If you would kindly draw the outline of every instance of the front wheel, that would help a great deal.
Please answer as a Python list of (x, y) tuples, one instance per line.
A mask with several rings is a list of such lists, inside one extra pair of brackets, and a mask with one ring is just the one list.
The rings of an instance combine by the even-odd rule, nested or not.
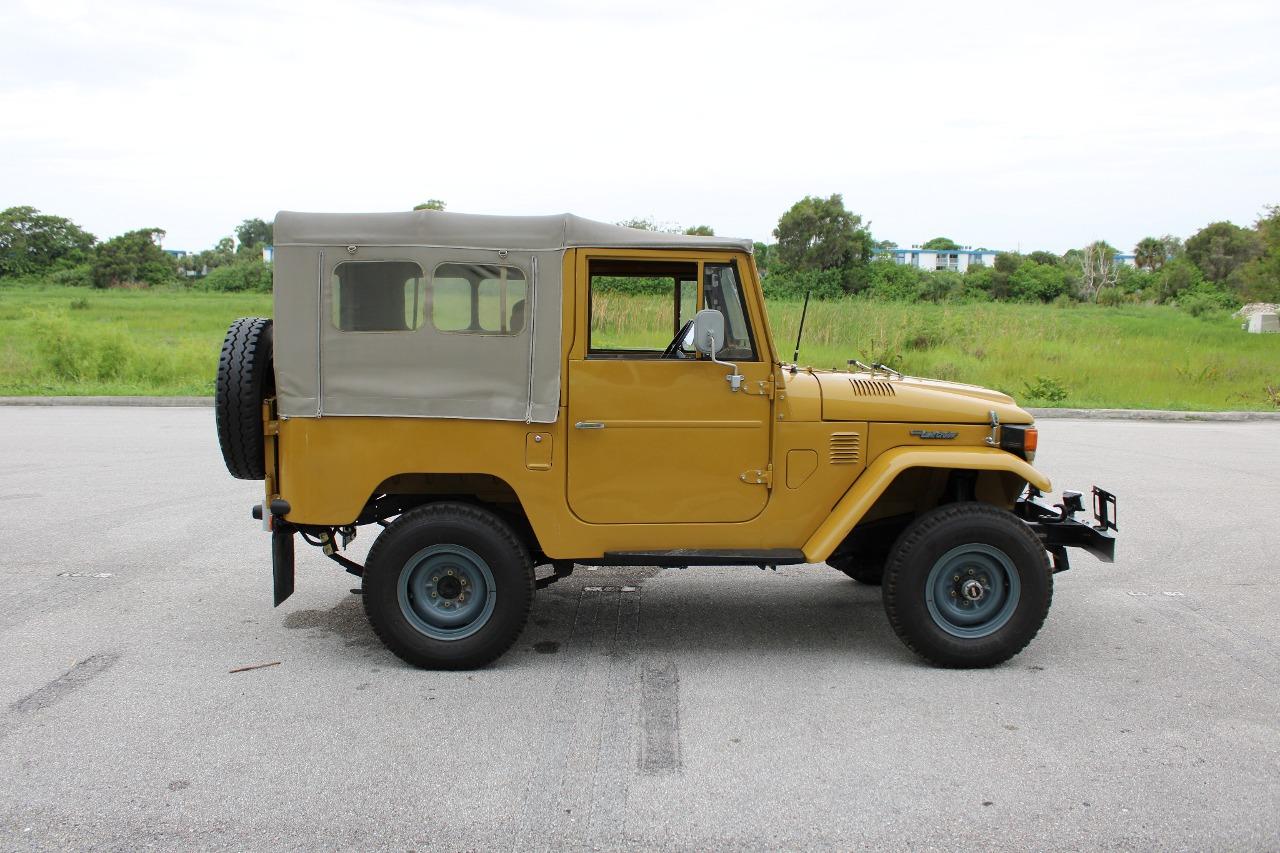
[(417, 508), (402, 515), (381, 534), (370, 551), (363, 580), (363, 600), (370, 623), (381, 640), (396, 655), (415, 666), (434, 669), (468, 669), (484, 666), (500, 656), (513, 644), (525, 626), (534, 593), (533, 561), (520, 539), (505, 521), (484, 509), (461, 503), (439, 503)]
[(1043, 544), (1022, 521), (1007, 511), (985, 504), (969, 502), (945, 505), (924, 515), (902, 533), (884, 569), (883, 602), (893, 629), (908, 647), (937, 665), (959, 668), (994, 666), (1016, 655), (1035, 637), (1046, 618), (1052, 598), (1052, 577)]

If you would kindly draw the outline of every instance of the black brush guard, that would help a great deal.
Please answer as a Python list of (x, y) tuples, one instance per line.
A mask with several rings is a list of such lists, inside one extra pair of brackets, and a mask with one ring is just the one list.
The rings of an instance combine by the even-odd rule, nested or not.
[(1083, 496), (1080, 492), (1064, 491), (1061, 504), (1049, 504), (1038, 489), (1029, 486), (1026, 494), (1015, 503), (1014, 511), (1041, 540), (1053, 559), (1054, 573), (1064, 571), (1070, 568), (1066, 548), (1082, 548), (1104, 562), (1114, 562), (1117, 500), (1114, 494), (1094, 486), (1092, 490), (1094, 525), (1074, 519), (1075, 514), (1084, 511)]

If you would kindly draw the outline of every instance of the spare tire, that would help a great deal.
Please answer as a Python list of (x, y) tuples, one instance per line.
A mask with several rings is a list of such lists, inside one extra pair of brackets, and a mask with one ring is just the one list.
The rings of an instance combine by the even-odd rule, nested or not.
[(215, 394), (215, 413), (218, 437), (225, 464), (231, 475), (239, 479), (262, 480), (265, 476), (264, 427), (262, 415), (262, 402), (276, 391), (274, 386), (272, 320), (264, 318), (241, 318), (231, 324), (225, 337), (219, 361)]

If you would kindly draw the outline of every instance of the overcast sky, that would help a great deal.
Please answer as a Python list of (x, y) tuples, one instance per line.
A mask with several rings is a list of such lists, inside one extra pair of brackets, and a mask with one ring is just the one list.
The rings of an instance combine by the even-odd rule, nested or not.
[(398, 210), (435, 196), (457, 211), (512, 214), (572, 212), (605, 221), (644, 217), (768, 241), (780, 214), (805, 194), (842, 193), (849, 208), (870, 220), (875, 237), (909, 245), (941, 234), (973, 246), (1060, 252), (1100, 237), (1127, 249), (1146, 234), (1188, 235), (1213, 219), (1252, 223), (1264, 204), (1280, 203), (1280, 2), (1062, 3), (900, 2), (871, 5), (831, 2), (593, 2), (586, 0), (451, 2), (276, 3), (269, 0), (151, 3), (134, 0), (0, 0), (0, 208), (22, 204), (70, 217), (102, 238), (140, 227), (163, 227), (168, 248), (205, 249), (247, 217), (271, 218), (278, 209), (341, 211)]

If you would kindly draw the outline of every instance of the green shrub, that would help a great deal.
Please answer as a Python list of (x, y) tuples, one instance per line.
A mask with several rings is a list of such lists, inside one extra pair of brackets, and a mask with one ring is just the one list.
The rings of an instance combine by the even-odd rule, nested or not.
[(998, 295), (1007, 292), (1007, 276), (983, 265), (972, 265), (964, 275), (965, 296), (971, 298), (993, 299)]
[(1133, 296), (1151, 289), (1154, 287), (1159, 278), (1157, 274), (1125, 265), (1121, 265), (1117, 272), (1117, 281), (1115, 287), (1120, 293)]
[(1106, 307), (1116, 307), (1129, 301), (1125, 293), (1116, 287), (1109, 287), (1102, 290), (1097, 294), (1096, 304)]
[[(258, 260), (249, 260), (218, 267), (210, 270), (208, 274), (196, 282), (196, 287), (205, 290), (224, 292), (240, 292), (245, 291), (270, 292), (272, 287), (272, 271), (270, 266)], [(669, 281), (665, 287), (670, 288)]]
[(177, 268), (175, 259), (163, 251), (159, 244), (165, 234), (164, 230), (152, 228), (137, 230), (120, 235), (98, 246), (92, 266), (92, 284), (100, 288), (133, 285), (157, 285), (171, 283), (176, 279)]
[(1208, 282), (1202, 282), (1183, 292), (1177, 299), (1177, 307), (1195, 317), (1199, 317), (1231, 310), (1238, 304), (1234, 297), (1224, 291), (1220, 287)]
[(1027, 261), (1022, 263), (1009, 276), (1010, 295), (1013, 299), (1030, 302), (1051, 302), (1059, 296), (1070, 291), (1070, 285), (1063, 269), (1057, 266), (1049, 266)]
[(592, 292), (597, 293), (613, 293), (633, 295), (657, 295), (671, 297), (672, 287), (672, 278), (656, 278), (601, 276), (594, 276), (591, 282)]
[(877, 300), (895, 302), (912, 302), (919, 300), (923, 274), (910, 267), (895, 264), (891, 267), (884, 263), (874, 265), (869, 288), (866, 292), (866, 296)]
[(1155, 277), (1154, 290), (1156, 301), (1160, 303), (1175, 302), (1181, 294), (1198, 286), (1203, 282), (1203, 277), (1198, 268), (1188, 260), (1180, 258), (1167, 263)]
[(81, 296), (80, 298), (74, 299), (69, 303), (69, 308), (72, 310), (86, 310), (90, 308), (90, 303), (88, 299)]
[(53, 284), (61, 286), (84, 287), (91, 287), (93, 283), (90, 265), (85, 264), (57, 270), (48, 275), (48, 281)]
[(958, 301), (962, 298), (965, 288), (965, 282), (963, 276), (956, 272), (943, 270), (929, 273), (922, 273), (918, 286), (919, 298), (931, 302)]
[(850, 292), (846, 287), (854, 282), (854, 277), (845, 275), (845, 271), (837, 269), (823, 270), (797, 270), (780, 267), (774, 267), (764, 282), (764, 289), (767, 298), (803, 298), (806, 293), (812, 293), (812, 297), (819, 300), (836, 299), (846, 296)]
[(50, 372), (59, 379), (71, 382), (104, 381), (117, 379), (124, 375), (133, 357), (133, 346), (122, 330), (115, 328), (89, 328), (73, 325), (65, 316), (47, 313), (33, 315), (29, 322), (32, 339), (36, 341), (36, 352)]
[(1052, 406), (1056, 406), (1065, 400), (1069, 393), (1067, 388), (1059, 381), (1051, 377), (1037, 376), (1034, 380), (1025, 382), (1022, 394), (1029, 402), (1042, 402)]

